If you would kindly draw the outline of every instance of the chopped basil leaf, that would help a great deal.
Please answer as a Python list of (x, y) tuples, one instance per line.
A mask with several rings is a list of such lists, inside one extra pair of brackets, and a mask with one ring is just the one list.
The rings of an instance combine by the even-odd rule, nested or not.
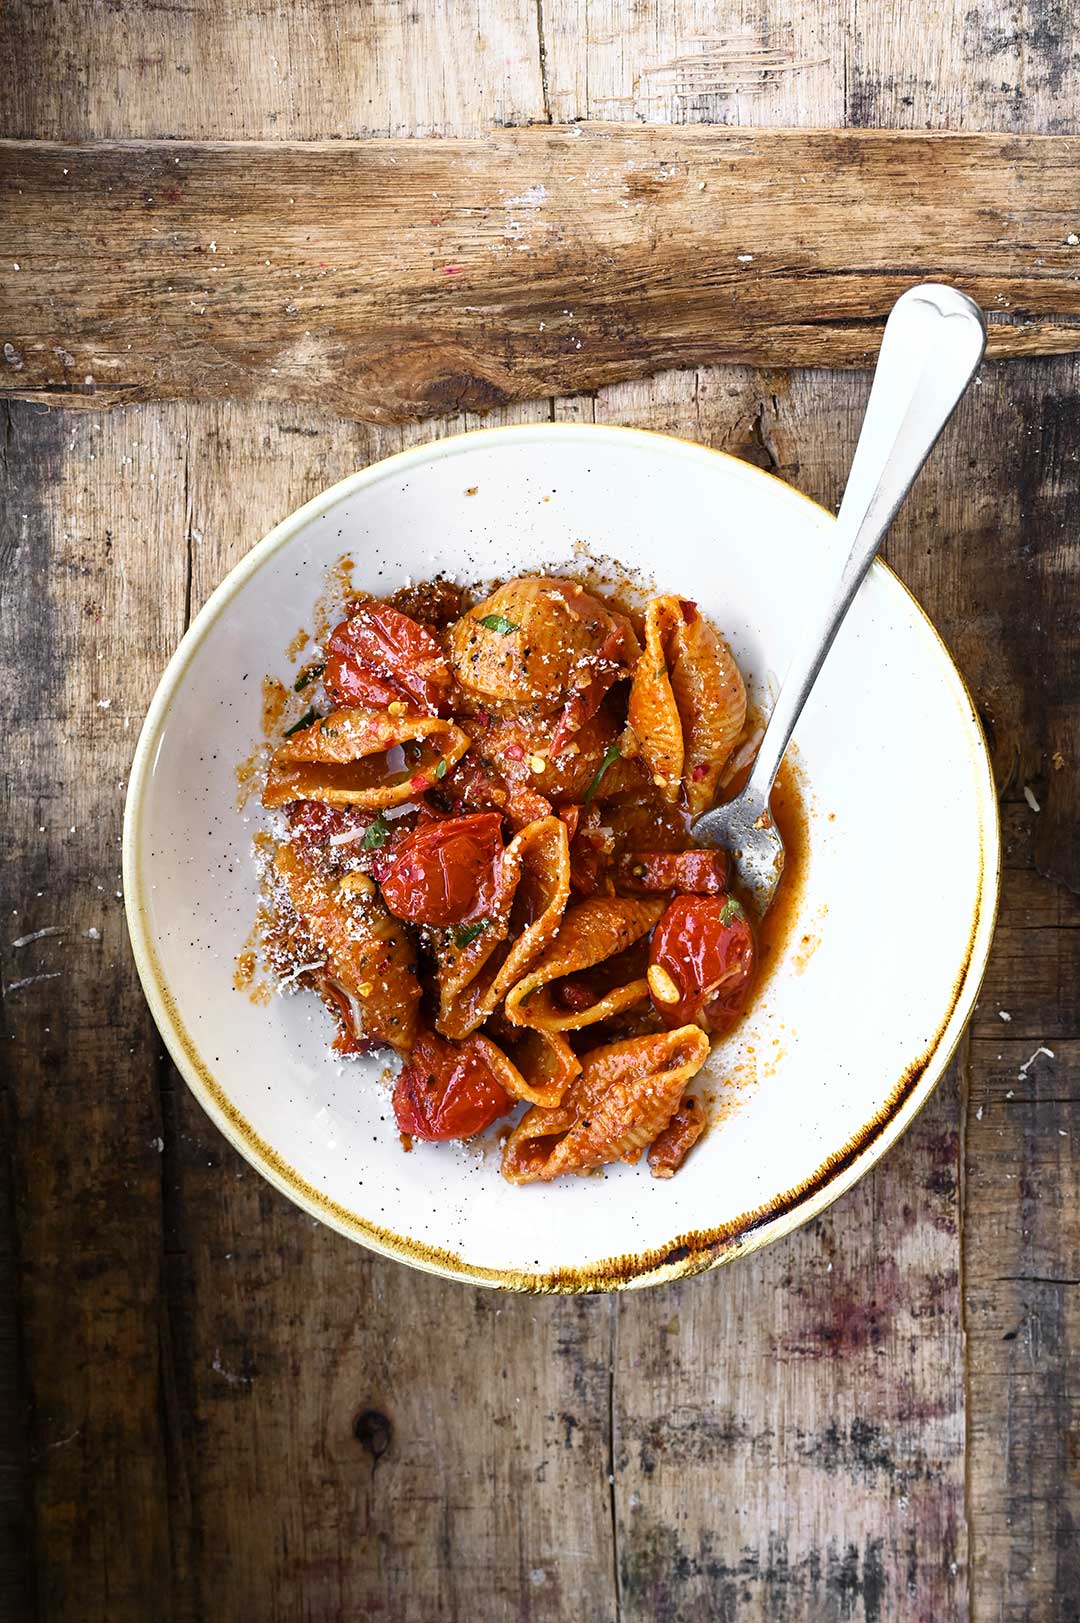
[(299, 693), (313, 681), (322, 676), (325, 668), (323, 664), (308, 666), (299, 673), (294, 683), (294, 691)]
[(618, 744), (612, 744), (607, 750), (599, 768), (585, 792), (583, 799), (584, 805), (589, 805), (596, 793), (604, 775), (612, 764), (622, 756)]
[(742, 920), (745, 916), (744, 909), (736, 897), (729, 895), (726, 899), (721, 911), (721, 923), (725, 926), (729, 925), (736, 920)]
[(310, 707), (301, 718), (284, 732), (284, 737), (288, 738), (297, 732), (309, 726), (318, 719), (316, 711)]
[(434, 774), (435, 779), (441, 779), (446, 776), (447, 768), (447, 762), (444, 758), (439, 760), (434, 769)]
[(391, 831), (388, 823), (380, 810), (368, 828), (361, 842), (361, 849), (367, 851), (378, 850), (383, 846)]
[(486, 629), (504, 635), (518, 631), (521, 627), (500, 614), (490, 614), (480, 618), (478, 623)]
[(487, 926), (488, 920), (482, 919), (467, 925), (456, 927), (453, 932), (454, 944), (460, 949), (465, 948), (480, 935)]

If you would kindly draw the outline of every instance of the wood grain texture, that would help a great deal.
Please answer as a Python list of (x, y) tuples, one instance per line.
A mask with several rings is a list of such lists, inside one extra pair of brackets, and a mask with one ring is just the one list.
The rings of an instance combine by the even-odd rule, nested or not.
[(279, 140), (390, 135), (480, 134), (493, 124), (520, 124), (544, 115), (535, 0), (365, 0), (361, 6), (346, 0), (285, 0), (271, 7), (258, 0), (153, 0), (109, 0), (14, 0), (0, 12), (0, 39), (6, 60), (26, 64), (26, 71), (11, 76), (0, 117), (2, 133), (41, 139), (162, 138)]
[(1075, 1619), (1080, 1591), (1080, 1154), (1080, 901), (1037, 873), (1035, 837), (1040, 818), (1019, 798), (1004, 808), (1005, 889), (994, 956), (971, 1031), (972, 1083), (967, 1139), (968, 1215), (965, 1230), (967, 1319), (972, 1395), (969, 1416), (972, 1555), (982, 1582), (976, 1616), (1017, 1623), (1030, 1618)]
[(870, 6), (855, 0), (758, 0), (752, 6), (737, 0), (591, 0), (587, 8), (568, 0), (542, 0), (549, 99), (556, 120), (583, 118), (740, 126), (858, 127), (1009, 132), (1075, 133), (1080, 127), (1080, 13), (1057, 0), (1033, 0), (1015, 9), (997, 0), (943, 0), (932, 7), (923, 0), (881, 0)]
[(683, 1291), (665, 1288), (641, 1315), (629, 1301), (618, 1305), (615, 1447), (622, 1618), (642, 1623), (657, 1619), (744, 1620), (957, 1618), (967, 1610), (967, 1551), (963, 1507), (964, 1406), (957, 1244), (958, 1072), (953, 1072), (895, 1153), (834, 1209), (779, 1246)]
[(1080, 246), (1071, 240), (1080, 143), (1067, 139), (892, 135), (870, 132), (737, 132), (582, 127), (499, 132), (486, 140), (293, 145), (4, 146), (4, 206), (14, 255), (0, 270), (7, 329), (2, 386), (8, 395), (97, 406), (148, 399), (279, 399), (375, 421), (398, 421), (595, 388), (671, 366), (723, 361), (773, 365), (867, 366), (873, 359), (886, 313), (904, 287), (926, 276), (955, 280), (991, 312), (990, 355), (1053, 353), (1080, 349)]
[[(973, 1619), (1075, 1623), (1080, 1484), (1077, 1414), (1077, 1037), (1076, 900), (1051, 873), (1076, 883), (1076, 370), (1067, 357), (989, 368), (890, 541), (890, 556), (950, 636), (992, 731), (995, 766), (1009, 793), (1003, 923), (956, 1099), (942, 1091), (889, 1160), (810, 1231), (737, 1270), (623, 1303), (505, 1303), (405, 1273), (308, 1224), (226, 1147), (158, 1056), (127, 957), (82, 960), (66, 937), (10, 949), (14, 931), (54, 922), (54, 895), (119, 948), (103, 910), (119, 822), (107, 781), (124, 773), (134, 726), (186, 612), (253, 536), (309, 493), (413, 432), (335, 422), (332, 404), (152, 406), (95, 418), (15, 406), (6, 441), (0, 608), (7, 704), (18, 720), (2, 777), (8, 820), (3, 980), (59, 974), (6, 997), (5, 1142), (14, 1184), (11, 1233), (0, 1249), (16, 1283), (14, 1323), (0, 1316), (0, 1421), (14, 1433), (0, 1455), (0, 1614), (22, 1619), (301, 1617), (617, 1617), (834, 1620), (963, 1618), (966, 1576)], [(7, 76), (0, 133), (56, 141), (482, 137), (496, 124), (592, 118), (743, 127), (856, 125), (1000, 133), (1080, 131), (1080, 10), (1055, 0), (879, 0), (587, 0), (372, 0), (365, 2), (12, 0), (0, 13)], [(729, 367), (669, 373), (553, 404), (557, 416), (635, 421), (726, 446), (835, 504), (866, 396), (864, 375)], [(968, 1472), (956, 1451), (960, 1287), (966, 1323)], [(900, 1233), (914, 1237), (896, 1299), (875, 1289)], [(191, 292), (207, 287), (208, 241), (190, 245)], [(937, 1267), (948, 1281), (940, 1312), (915, 1311)], [(908, 1232), (892, 1168), (916, 1195)], [(941, 1561), (952, 1506), (957, 1573)], [(418, 433), (476, 422), (460, 413)], [(965, 1573), (964, 1487), (973, 1566)]]
[(284, 0), (271, 8), (257, 0), (190, 0), (182, 9), (138, 0), (12, 0), (0, 13), (4, 59), (33, 66), (11, 77), (0, 113), (0, 133), (43, 139), (304, 139), (390, 135), (479, 135), (493, 124), (591, 119), (733, 125), (826, 127), (840, 124), (917, 129), (1076, 132), (1080, 129), (1080, 14), (1061, 0), (1031, 0), (1013, 9), (993, 0), (881, 0), (871, 6), (848, 0), (588, 0), (370, 0), (361, 7), (339, 0)]
[[(161, 1122), (155, 1085), (162, 1047), (131, 969), (120, 894), (119, 826), (134, 731), (161, 662), (183, 623), (184, 547), (170, 569), (155, 540), (183, 515), (183, 444), (162, 442), (151, 423), (125, 425), (99, 471), (90, 448), (101, 439), (36, 408), (20, 408), (5, 432), (3, 613), (6, 840), (0, 957), (7, 1042), (5, 1101), (10, 1153), (27, 1428), (31, 1576), (40, 1617), (137, 1620), (172, 1616), (167, 1417), (163, 1404), (167, 1367), (160, 1188)], [(143, 470), (137, 527), (124, 518), (133, 462)], [(145, 658), (130, 658), (134, 627)]]

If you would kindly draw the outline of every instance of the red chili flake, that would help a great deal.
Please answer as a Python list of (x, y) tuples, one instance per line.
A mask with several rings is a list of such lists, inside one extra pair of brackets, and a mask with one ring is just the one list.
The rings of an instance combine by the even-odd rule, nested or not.
[(409, 780), (409, 787), (417, 792), (424, 792), (431, 787), (431, 780), (427, 778), (424, 774), (418, 774)]
[(505, 747), (503, 752), (506, 758), (514, 760), (520, 760), (524, 758), (524, 749), (522, 745), (516, 742), (512, 742)]
[(694, 783), (700, 782), (708, 772), (708, 764), (703, 762), (694, 767), (691, 776)]

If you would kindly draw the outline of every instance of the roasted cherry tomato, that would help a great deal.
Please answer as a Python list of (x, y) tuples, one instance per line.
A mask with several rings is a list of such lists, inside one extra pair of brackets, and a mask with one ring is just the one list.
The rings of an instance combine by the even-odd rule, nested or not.
[(427, 629), (388, 604), (364, 603), (335, 628), (327, 642), (323, 679), (328, 696), (337, 707), (382, 708), (395, 701), (405, 703), (411, 711), (426, 714), (444, 714), (448, 708), (452, 680), (450, 670), (439, 644)]
[(501, 819), (497, 813), (480, 813), (472, 816), (436, 820), (417, 828), (397, 844), (392, 861), (380, 878), (384, 899), (391, 912), (408, 921), (442, 927), (459, 924), (489, 912), (493, 902), (502, 850)]
[(499, 1083), (479, 1046), (470, 1041), (455, 1044), (431, 1032), (420, 1035), (397, 1080), (392, 1100), (398, 1130), (421, 1140), (467, 1139), (484, 1130), (511, 1108), (513, 1102)]
[(728, 1028), (744, 1009), (754, 969), (755, 947), (751, 926), (739, 901), (730, 896), (679, 896), (672, 901), (658, 923), (651, 939), (648, 978), (653, 1005), (667, 1026), (675, 1027), (696, 1020), (713, 1033)]
[(722, 895), (728, 890), (729, 862), (727, 853), (719, 849), (690, 849), (679, 852), (648, 851), (627, 853), (619, 860), (619, 882), (628, 890), (651, 892), (670, 890), (685, 894), (706, 895)]

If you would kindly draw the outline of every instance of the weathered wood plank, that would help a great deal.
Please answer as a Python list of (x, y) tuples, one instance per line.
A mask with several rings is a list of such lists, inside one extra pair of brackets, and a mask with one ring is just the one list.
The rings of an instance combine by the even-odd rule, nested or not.
[(360, 7), (343, 0), (286, 0), (269, 7), (260, 0), (186, 0), (183, 5), (130, 0), (14, 0), (0, 12), (0, 48), (6, 61), (27, 64), (29, 70), (12, 75), (0, 114), (1, 133), (34, 138), (77, 140), (106, 138), (305, 139), (325, 137), (472, 135), (498, 124), (513, 124), (544, 117), (535, 0), (409, 0), (368, 0)]
[(869, 7), (852, 0), (756, 0), (752, 6), (731, 0), (592, 0), (586, 9), (573, 0), (542, 0), (549, 98), (557, 121), (587, 118), (743, 126), (858, 126), (903, 129), (1076, 132), (1080, 126), (1080, 17), (1075, 8), (1045, 0), (1010, 9), (996, 0), (879, 0)]
[[(751, 7), (734, 0), (639, 0), (630, 7), (617, 0), (590, 0), (587, 18), (576, 0), (542, 0), (550, 106), (557, 122), (579, 119), (769, 127), (831, 127), (845, 124), (850, 39), (857, 26), (855, 0), (828, 0), (810, 7), (797, 0), (759, 0)], [(883, 9), (894, 19), (899, 8), (886, 1)], [(886, 126), (897, 121), (883, 118), (876, 121)]]
[[(970, 1408), (970, 1500), (973, 1555), (982, 1580), (974, 1620), (1070, 1619), (1080, 1590), (1080, 1156), (1080, 1000), (1073, 943), (1080, 937), (1080, 901), (1036, 873), (1034, 836), (1039, 817), (1020, 799), (1005, 808), (1005, 898), (991, 969), (972, 1028), (972, 1087), (967, 1139), (968, 1211), (965, 1229), (965, 1270), (971, 1391), (979, 1398)], [(1036, 979), (1023, 974), (1032, 951), (1045, 968)]]
[[(14, 1213), (14, 1137), (9, 1089), (0, 1089), (0, 1617), (20, 1619), (33, 1616), (33, 1581), (30, 1536), (30, 1428), (19, 1314), (19, 1270)], [(21, 484), (24, 498), (27, 493), (24, 477), (8, 475), (0, 485), (5, 501), (10, 501)], [(0, 538), (0, 562), (8, 563), (6, 542)]]
[(958, 1073), (955, 1069), (896, 1151), (833, 1209), (784, 1243), (682, 1289), (664, 1289), (642, 1314), (630, 1300), (619, 1304), (616, 1360), (625, 1376), (616, 1389), (615, 1444), (622, 1614), (630, 1623), (671, 1623), (689, 1617), (711, 1620), (847, 1619), (876, 1623), (886, 1619), (961, 1618), (966, 1612), (967, 1552), (963, 1505), (964, 1405), (957, 1239)]
[(0, 269), (0, 293), (7, 310), (2, 388), (10, 395), (94, 405), (155, 398), (291, 400), (374, 421), (404, 420), (597, 387), (671, 366), (722, 361), (775, 365), (866, 366), (874, 357), (884, 316), (902, 289), (926, 275), (958, 281), (993, 314), (991, 354), (1055, 353), (1080, 349), (1080, 248), (1074, 241), (1077, 141), (847, 132), (747, 132), (580, 127), (498, 132), (486, 140), (266, 146), (142, 144), (72, 148), (10, 143), (3, 148), (4, 205), (13, 258)]
[[(4, 461), (2, 601), (5, 861), (0, 871), (5, 1039), (5, 1114), (10, 1135), (20, 1335), (25, 1371), (26, 1451), (32, 1464), (30, 1557), (41, 1617), (108, 1623), (172, 1617), (177, 1551), (170, 1536), (168, 1455), (162, 1398), (169, 1318), (162, 1291), (161, 1128), (155, 1083), (161, 1048), (130, 962), (119, 890), (119, 830), (129, 753), (159, 665), (183, 624), (184, 444), (158, 435), (152, 422), (116, 422), (103, 455), (100, 425), (23, 406), (13, 410), (0, 452)], [(140, 523), (128, 523), (134, 489)]]
[(1080, 125), (1080, 59), (1076, 8), (1040, 0), (1017, 11), (991, 0), (881, 0), (870, 8), (849, 0), (755, 0), (589, 0), (480, 0), (447, 5), (440, 0), (372, 0), (362, 8), (288, 0), (272, 7), (250, 0), (223, 5), (201, 0), (178, 12), (132, 0), (14, 0), (0, 12), (0, 39), (6, 60), (34, 64), (34, 72), (13, 75), (0, 115), (2, 134), (41, 138), (301, 139), (382, 135), (478, 135), (491, 125), (586, 118), (758, 126), (847, 124), (899, 128), (1076, 131)]

